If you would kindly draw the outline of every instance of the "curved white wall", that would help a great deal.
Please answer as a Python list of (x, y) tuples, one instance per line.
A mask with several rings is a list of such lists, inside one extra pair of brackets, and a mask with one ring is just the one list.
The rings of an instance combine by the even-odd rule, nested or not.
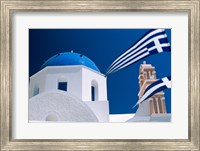
[[(80, 65), (77, 66), (55, 66), (47, 67), (43, 69), (34, 75), (30, 78), (29, 91), (29, 100), (30, 120), (35, 120), (44, 121), (50, 114), (53, 117), (48, 119), (58, 119), (58, 121), (62, 120), (66, 121), (67, 119), (69, 122), (68, 116), (74, 116), (75, 114), (66, 113), (63, 119), (64, 115), (60, 115), (60, 109), (58, 106), (62, 107), (67, 108), (66, 104), (71, 100), (65, 98), (64, 100), (60, 97), (56, 97), (55, 93), (62, 92), (63, 94), (70, 95), (83, 102), (79, 104), (84, 104), (87, 110), (91, 110), (91, 114), (94, 114), (97, 118), (99, 122), (109, 122), (109, 105), (107, 99), (107, 92), (106, 77), (102, 74), (87, 67)], [(67, 91), (58, 91), (58, 82), (67, 82)], [(92, 91), (91, 89), (93, 85), (95, 88), (95, 101), (92, 101)], [(73, 108), (73, 111), (79, 113), (83, 112), (78, 105), (77, 108)], [(33, 97), (35, 87), (39, 87), (39, 93)], [(44, 116), (43, 112), (47, 113), (47, 111), (52, 113)], [(40, 98), (45, 93), (49, 94), (44, 97)], [(72, 106), (74, 104), (71, 102)], [(86, 118), (85, 122), (88, 120)], [(50, 105), (54, 104), (54, 106)], [(71, 117), (74, 118), (76, 117)]]

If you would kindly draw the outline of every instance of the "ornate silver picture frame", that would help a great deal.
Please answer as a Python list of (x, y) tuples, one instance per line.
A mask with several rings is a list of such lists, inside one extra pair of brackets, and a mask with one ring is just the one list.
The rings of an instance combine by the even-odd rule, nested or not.
[[(199, 112), (200, 100), (199, 95), (200, 91), (199, 87), (200, 83), (199, 79), (200, 75), (200, 65), (199, 36), (200, 38), (199, 29), (199, 12), (200, 8), (199, 6), (200, 0), (177, 1), (175, 0), (170, 1), (166, 0), (158, 0), (153, 1), (147, 0), (142, 1), (130, 0), (124, 0), (102, 1), (98, 0), (90, 1), (83, 0), (77, 1), (60, 0), (56, 1), (39, 0), (1, 0), (1, 26), (0, 24), (1, 33), (0, 40), (1, 38), (0, 65), (0, 102), (0, 139), (1, 141), (0, 150), (10, 150), (199, 150), (200, 146), (200, 138), (199, 133), (200, 127), (199, 122), (200, 116)], [(12, 43), (13, 39), (12, 34), (12, 16), (17, 12), (92, 12), (166, 12), (187, 12), (188, 16), (188, 45), (189, 43), (188, 52), (188, 139), (50, 139), (13, 139), (12, 134), (12, 123), (13, 119), (12, 114), (13, 105), (12, 101), (13, 97), (13, 93), (12, 89), (13, 85), (13, 63), (12, 56), (14, 55), (12, 49)]]

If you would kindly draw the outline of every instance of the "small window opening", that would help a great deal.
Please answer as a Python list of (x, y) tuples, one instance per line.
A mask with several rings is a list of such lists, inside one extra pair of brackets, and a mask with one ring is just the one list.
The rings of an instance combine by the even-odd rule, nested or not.
[(33, 96), (37, 95), (38, 93), (39, 95), (39, 87), (34, 87)]
[(58, 85), (58, 89), (60, 90), (67, 91), (67, 82), (59, 82)]
[(91, 92), (90, 90), (91, 94), (91, 101), (95, 101), (99, 100), (98, 88), (98, 84), (96, 80), (92, 80), (91, 85)]
[(91, 91), (92, 99), (91, 97), (92, 101), (95, 101), (95, 87), (93, 86), (91, 87)]

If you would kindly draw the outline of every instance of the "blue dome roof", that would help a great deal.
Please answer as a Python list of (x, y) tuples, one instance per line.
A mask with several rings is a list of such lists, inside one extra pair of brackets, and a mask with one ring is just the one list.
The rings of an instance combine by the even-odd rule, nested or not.
[(92, 69), (96, 71), (100, 72), (100, 71), (97, 67), (94, 62), (87, 57), (78, 53), (68, 52), (62, 52), (64, 53), (59, 53), (53, 56), (46, 61), (41, 67), (41, 69), (42, 69), (48, 66), (66, 66), (70, 65), (68, 66), (75, 65), (83, 65)]

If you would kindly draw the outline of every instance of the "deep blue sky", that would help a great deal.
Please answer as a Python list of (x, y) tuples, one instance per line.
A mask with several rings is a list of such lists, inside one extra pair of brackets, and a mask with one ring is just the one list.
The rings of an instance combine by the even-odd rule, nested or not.
[[(72, 50), (77, 53), (83, 54), (93, 60), (101, 72), (105, 74), (108, 67), (119, 55), (125, 51), (146, 33), (150, 29), (29, 29), (29, 77), (37, 72), (38, 72), (42, 64), (49, 58), (58, 53), (63, 52), (69, 52)], [(130, 113), (134, 113), (137, 109), (137, 107), (133, 109), (132, 108), (138, 100), (139, 85), (138, 82), (139, 68), (140, 64), (144, 61), (154, 66), (157, 74), (157, 78), (161, 78), (166, 76), (171, 75), (171, 53), (167, 52), (163, 52), (146, 58), (142, 60), (107, 77), (107, 87), (110, 112), (110, 114)], [(167, 112), (171, 112), (171, 89), (166, 89), (165, 93)], [(171, 44), (171, 30), (166, 28), (166, 32), (168, 36), (168, 40), (169, 40)]]

